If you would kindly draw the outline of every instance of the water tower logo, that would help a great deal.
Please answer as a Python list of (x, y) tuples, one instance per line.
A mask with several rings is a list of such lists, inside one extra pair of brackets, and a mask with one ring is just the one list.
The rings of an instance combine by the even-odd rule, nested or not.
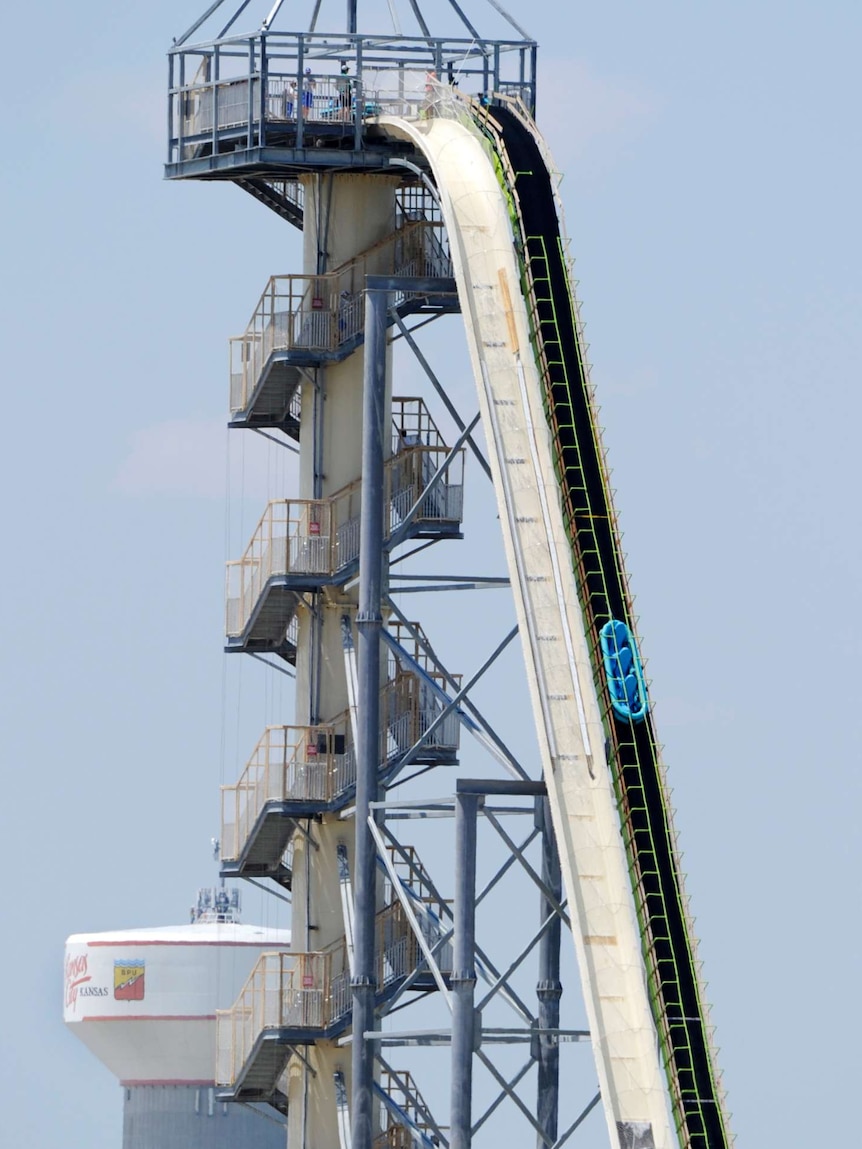
[(88, 954), (67, 955), (65, 961), (65, 1006), (74, 1010), (77, 1004), (80, 989), (92, 980), (88, 972)]
[(140, 1001), (145, 998), (145, 962), (141, 960), (120, 960), (114, 962), (114, 996), (115, 1000)]

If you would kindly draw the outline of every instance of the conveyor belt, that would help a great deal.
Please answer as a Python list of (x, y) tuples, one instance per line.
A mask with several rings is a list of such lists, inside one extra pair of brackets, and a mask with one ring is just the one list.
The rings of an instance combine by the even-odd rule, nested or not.
[(705, 1149), (723, 1149), (729, 1144), (720, 1092), (713, 1067), (708, 1028), (684, 896), (664, 775), (650, 713), (642, 722), (625, 721), (613, 712), (599, 649), (599, 630), (609, 619), (623, 620), (634, 634), (635, 623), (582, 350), (551, 179), (536, 139), (519, 117), (504, 107), (492, 111), (514, 177), (513, 193), (523, 227), (520, 243), (527, 290), (535, 299), (532, 334), (545, 385), (546, 412), (554, 443), (554, 460), (592, 658), (595, 682), (602, 707), (649, 981), (651, 1003), (662, 1046), (680, 1144)]

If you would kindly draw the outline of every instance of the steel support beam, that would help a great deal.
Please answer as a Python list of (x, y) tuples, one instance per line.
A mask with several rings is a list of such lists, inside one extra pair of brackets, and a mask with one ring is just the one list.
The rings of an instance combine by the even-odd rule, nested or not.
[[(449, 412), (459, 430), (465, 432), (466, 425), (413, 337), (411, 330), (407, 328), (400, 316), (394, 315), (395, 322), (401, 333), (401, 337), (405, 338), (414, 355)], [(472, 436), (468, 436), (467, 441), (482, 468), (488, 477), (493, 481), (493, 476), (488, 462)]]
[(601, 1099), (601, 1093), (596, 1094), (572, 1124), (557, 1141), (552, 1149), (560, 1149), (599, 1103)]
[(357, 662), (358, 676), (357, 722), (357, 778), (355, 812), (354, 968), (351, 980), (353, 1007), (351, 1149), (371, 1149), (374, 1134), (372, 1116), (374, 1056), (373, 1043), (364, 1039), (364, 1033), (375, 1029), (375, 972), (376, 848), (368, 822), (372, 804), (378, 797), (379, 720), (381, 607), (383, 584), (383, 475), (387, 297), (383, 292), (369, 291), (366, 298), (362, 447), (362, 474)]
[(459, 437), (426, 485), (421, 491), (399, 526), (391, 535), (387, 543), (387, 550), (393, 550), (403, 541), (410, 524), (422, 506), (424, 501), (438, 485), (457, 455), (469, 434), (478, 423), (481, 417), (481, 413), (477, 413), (468, 427)]
[[(560, 980), (561, 919), (543, 892), (539, 900), (539, 921), (543, 924), (551, 915), (551, 922), (540, 938), (538, 958), (539, 967), (537, 988), (538, 1006), (538, 1029), (534, 1054), (538, 1063), (537, 1092), (537, 1115), (544, 1137), (536, 1140), (539, 1146), (549, 1140), (556, 1142), (558, 1134), (559, 1100), (559, 1044), (550, 1033), (559, 1028), (562, 987)], [(557, 905), (563, 901), (560, 860), (553, 829), (548, 798), (536, 801), (536, 824), (541, 831), (542, 861), (542, 881), (550, 889)]]
[[(386, 845), (380, 830), (375, 823), (373, 818), (369, 818), (367, 823), (378, 850), (378, 855), (386, 870), (394, 892), (400, 903), (405, 916), (443, 999), (451, 1011), (451, 998), (434, 952), (439, 946), (439, 940), (432, 945), (425, 936), (410, 899), (394, 868), (392, 859), (387, 856)], [(364, 1036), (365, 1030), (361, 1034), (354, 1028), (355, 1037)]]
[[(474, 703), (465, 697), (462, 709), (471, 715), (479, 731), (493, 744), (497, 752), (489, 746), (471, 724), (467, 723), (461, 718), (462, 723), (468, 730), (511, 775), (527, 780), (530, 776), (518, 762), (503, 740), (483, 716)], [(391, 596), (387, 596), (387, 604), (393, 615), (417, 643), (419, 648), (426, 654), (451, 688), (459, 690), (459, 684), (443, 664), (424, 636), (408, 619)], [(517, 626), (510, 633), (491, 658), (486, 661), (484, 669), (488, 668), (517, 633)], [(400, 646), (397, 652), (402, 658), (407, 658), (407, 653)]]
[(452, 991), (451, 1088), (450, 1149), (470, 1149), (472, 1142), (472, 1073), (476, 1028), (474, 1005), (474, 994), (476, 982), (475, 955), (475, 909), (477, 830), (477, 820), (480, 797), (474, 794), (458, 794), (456, 798), (455, 828), (456, 832), (455, 858), (456, 884), (454, 921)]
[(420, 276), (416, 277), (391, 275), (367, 276), (368, 290), (418, 294), (431, 296), (452, 295), (457, 296), (457, 285), (454, 278), (446, 277)]
[(571, 922), (562, 901), (554, 896), (551, 891), (527, 860), (522, 851), (508, 834), (492, 812), (488, 811), (485, 816), (509, 848), (517, 857), (523, 869), (544, 896), (553, 911), (558, 914), (567, 927), (571, 929)]
[[(532, 1020), (532, 1013), (507, 982), (507, 975), (502, 975), (479, 945), (474, 945), (476, 972), (493, 988), (485, 1000), (498, 993), (522, 1020), (528, 1023)], [(432, 958), (454, 934), (454, 916), (450, 908), (426, 873), (423, 878), (430, 894), (440, 905), (444, 915), (453, 925), (439, 936), (429, 950)], [(386, 866), (387, 860), (382, 852), (384, 844), (383, 835), (391, 846), (412, 869), (410, 857), (385, 824), (381, 829), (374, 832), (380, 836), (380, 856)], [(390, 1004), (398, 999), (410, 986), (415, 977), (415, 970), (390, 1000)], [(423, 951), (427, 943), (422, 935), (417, 933), (417, 940)], [(474, 902), (478, 907), (487, 888)], [(447, 1002), (450, 998), (444, 986), (440, 984)]]
[[(417, 1111), (430, 1129), (432, 1129), (437, 1139), (437, 1144), (448, 1148), (449, 1143), (447, 1138), (422, 1100), (413, 1093), (412, 1099)], [(411, 1093), (410, 1086), (404, 1076), (378, 1055), (377, 1061), (406, 1096)]]
[[(405, 622), (406, 629), (417, 641), (420, 647), (431, 659), (450, 685), (457, 690), (456, 699), (459, 704), (463, 700), (463, 709), (459, 706), (457, 710), (459, 721), (478, 742), (513, 776), (528, 779), (527, 773), (515, 759), (502, 740), (488, 725), (468, 699), (469, 692), (507, 647), (518, 633), (517, 626), (513, 628), (464, 687), (460, 687), (455, 679), (448, 673), (434, 653), (412, 624), (406, 621), (391, 596), (387, 596), (387, 604), (398, 619)], [(444, 706), (449, 706), (452, 700), (416, 660), (385, 630), (382, 637), (396, 655), (401, 663), (419, 675)], [(409, 753), (399, 765), (399, 770), (412, 761)], [(475, 722), (464, 711), (469, 709), (475, 717)]]

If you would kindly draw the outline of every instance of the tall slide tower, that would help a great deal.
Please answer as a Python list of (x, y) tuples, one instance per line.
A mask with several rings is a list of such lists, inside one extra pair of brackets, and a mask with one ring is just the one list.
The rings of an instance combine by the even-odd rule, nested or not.
[[(219, 1099), (267, 1105), (284, 1115), (290, 1149), (564, 1145), (571, 1136), (618, 1149), (727, 1149), (730, 1139), (598, 425), (551, 160), (535, 122), (537, 45), (496, 0), (481, 9), (497, 38), (482, 35), (467, 1), (389, 3), (362, 16), (379, 30), (359, 31), (356, 0), (334, 14), (324, 2), (215, 3), (170, 48), (168, 179), (231, 180), (303, 234), (303, 269), (270, 278), (243, 333), (230, 341), (230, 425), (238, 435), (263, 434), (299, 456), (298, 488), (273, 492), (245, 549), (227, 564), (226, 648), (295, 678), (295, 712), (265, 729), (236, 782), (223, 788), (222, 874), (264, 882), (292, 902), (292, 952), (263, 953), (232, 1007), (217, 1016)], [(473, 485), (488, 488), (482, 535), (501, 530), (501, 570), (466, 575), (459, 569), (467, 457)], [(475, 385), (467, 399), (433, 363), (460, 323)], [(400, 390), (404, 355), (410, 353), (423, 386)], [(455, 628), (468, 668), (448, 664)], [(524, 689), (490, 684), (499, 671)], [(561, 993), (573, 981), (576, 963), (582, 994)], [(454, 602), (470, 604), (457, 625)]]

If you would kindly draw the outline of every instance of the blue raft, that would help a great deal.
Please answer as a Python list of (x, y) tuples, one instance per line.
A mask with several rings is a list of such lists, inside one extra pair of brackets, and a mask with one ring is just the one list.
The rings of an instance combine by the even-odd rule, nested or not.
[(612, 619), (600, 629), (600, 642), (612, 707), (618, 717), (635, 722), (644, 721), (648, 708), (647, 692), (641, 662), (633, 635), (625, 623)]

